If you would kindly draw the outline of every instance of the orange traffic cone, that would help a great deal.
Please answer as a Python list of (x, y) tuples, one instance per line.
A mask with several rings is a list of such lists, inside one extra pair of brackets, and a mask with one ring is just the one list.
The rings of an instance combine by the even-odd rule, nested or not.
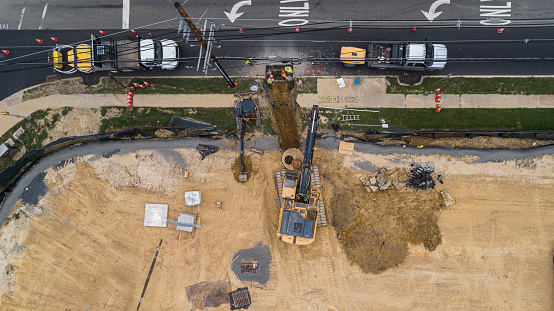
[(297, 27), (295, 31), (296, 32), (298, 33), (299, 32), (299, 28)]
[(134, 34), (138, 33), (137, 32), (136, 30), (132, 29), (129, 30)]
[(502, 32), (506, 29), (504, 28), (499, 28), (497, 31), (498, 34), (504, 33)]
[(55, 42), (59, 41), (58, 40), (58, 39), (54, 37), (51, 37), (49, 38)]
[(145, 81), (143, 81), (145, 87), (148, 87), (150, 85), (149, 82)]
[(128, 107), (133, 107), (133, 105), (131, 101), (129, 104), (128, 102)]
[(105, 31), (101, 30), (97, 30), (99, 31), (101, 35), (105, 35)]
[(415, 32), (417, 28), (417, 26), (415, 26), (410, 30), (413, 32)]
[(132, 96), (135, 94), (132, 92), (128, 92), (128, 95)]
[(348, 31), (350, 33), (352, 33), (352, 28), (349, 28)]
[(435, 91), (436, 93), (440, 93), (441, 89), (442, 88), (436, 88)]
[(436, 93), (436, 97), (435, 100), (437, 103), (441, 101), (441, 95), (439, 92), (437, 95)]
[(243, 33), (243, 32), (242, 28), (239, 28), (239, 33)]
[(142, 89), (143, 89), (146, 87), (142, 84), (138, 86)]
[(3, 50), (1, 51), (7, 55), (11, 54), (10, 53), (10, 51), (8, 50)]
[(139, 83), (134, 83), (132, 84), (136, 87), (139, 87)]
[(34, 39), (40, 44), (44, 43), (43, 42), (43, 40), (41, 39)]

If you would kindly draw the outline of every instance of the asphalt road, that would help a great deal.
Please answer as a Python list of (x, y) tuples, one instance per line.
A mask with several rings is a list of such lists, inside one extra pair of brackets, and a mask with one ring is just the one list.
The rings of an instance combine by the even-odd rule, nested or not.
[[(335, 25), (347, 25), (351, 19), (354, 27), (367, 24), (393, 26), (455, 25), (460, 18), (462, 25), (494, 27), (501, 25), (518, 25), (534, 23), (552, 24), (552, 12), (554, 12), (554, 2), (549, 0), (523, 1), (491, 0), (463, 0), (451, 1), (415, 0), (411, 1), (399, 0), (378, 1), (356, 0), (251, 0), (245, 3), (240, 0), (186, 0), (181, 2), (189, 15), (199, 22), (201, 17), (218, 23), (240, 27), (261, 27), (274, 26), (287, 27), (308, 24), (331, 22)], [(50, 29), (124, 29), (141, 27), (165, 29), (178, 27), (177, 14), (172, 0), (143, 0), (139, 1), (121, 0), (117, 1), (103, 0), (90, 1), (82, 0), (3, 0), (0, 6), (0, 29), (23, 30)], [(432, 23), (422, 11), (437, 14)], [(240, 14), (233, 22), (224, 12)]]
[[(20, 199), (27, 203), (36, 205), (43, 196), (47, 193), (48, 189), (44, 182), (45, 171), (52, 167), (62, 167), (77, 157), (88, 155), (94, 155), (98, 160), (102, 157), (109, 157), (115, 154), (124, 154), (139, 150), (155, 150), (165, 155), (170, 161), (174, 161), (186, 169), (186, 161), (173, 149), (188, 148), (195, 148), (199, 143), (220, 146), (222, 142), (221, 140), (210, 140), (195, 138), (186, 139), (169, 139), (141, 140), (89, 143), (62, 149), (43, 158), (24, 176), (14, 188), (12, 192), (8, 194), (0, 211), (0, 227), (14, 207), (16, 202)], [(427, 147), (420, 149), (410, 145), (405, 148), (398, 146), (384, 146), (360, 142), (355, 145), (355, 151), (371, 154), (387, 155), (394, 154), (401, 157), (405, 155), (423, 155), (442, 154), (460, 157), (471, 155), (479, 157), (476, 163), (509, 161), (529, 157), (538, 157), (549, 154), (554, 154), (554, 146), (547, 146), (529, 149), (484, 149), (462, 148), (458, 149), (435, 147)], [(245, 149), (252, 147), (268, 151), (279, 150), (277, 137), (267, 139), (245, 141)], [(330, 150), (337, 150), (340, 142), (337, 138), (328, 138), (316, 141), (316, 146)], [(360, 169), (371, 171), (376, 169), (370, 162), (356, 164)], [(409, 164), (407, 161), (399, 164)]]
[[(356, 46), (366, 48), (370, 41), (400, 41), (444, 43), (447, 47), (449, 60), (445, 69), (441, 71), (424, 73), (428, 75), (484, 75), (488, 76), (515, 75), (552, 76), (554, 69), (554, 38), (543, 28), (512, 28), (499, 35), (494, 29), (484, 28), (421, 28), (414, 32), (409, 29), (388, 29), (366, 28), (349, 33), (346, 28), (303, 28), (297, 33), (292, 29), (285, 29), (278, 27), (269, 27), (261, 30), (245, 28), (241, 34), (235, 27), (223, 27), (216, 34), (215, 54), (221, 58), (223, 66), (231, 76), (263, 74), (263, 68), (253, 73), (244, 63), (245, 59), (250, 57), (274, 60), (256, 63), (264, 64), (300, 58), (303, 63), (295, 73), (303, 76), (305, 68), (313, 61), (319, 62), (323, 59), (337, 58), (342, 45)], [(48, 52), (56, 44), (46, 36), (56, 37), (59, 44), (71, 44), (81, 42), (89, 42), (91, 33), (98, 34), (98, 30), (61, 30), (55, 31), (35, 30), (0, 31), (0, 49), (10, 50), (9, 56), (0, 52), (0, 80), (3, 84), (0, 90), (0, 100), (22, 89), (45, 82), (55, 71), (47, 65)], [(185, 76), (204, 75), (196, 71), (199, 44), (194, 42), (186, 43), (176, 31), (163, 29), (150, 29), (137, 32), (146, 39), (151, 33), (157, 38), (169, 38), (178, 41), (184, 62), (174, 71), (150, 70), (125, 74), (119, 73), (114, 76)], [(397, 75), (398, 71), (371, 69), (366, 66), (359, 66), (355, 68), (345, 68), (336, 62), (322, 62), (322, 75), (331, 75), (339, 73), (343, 75)], [(128, 31), (107, 29), (107, 36), (116, 39), (127, 38), (132, 34)], [(89, 81), (98, 81), (100, 74), (85, 74)], [(41, 37), (45, 42), (41, 45), (34, 40)], [(210, 70), (209, 75), (218, 76), (218, 71)], [(70, 75), (59, 74), (63, 79)], [(466, 59), (474, 59), (470, 63)], [(74, 73), (71, 77), (80, 75)]]

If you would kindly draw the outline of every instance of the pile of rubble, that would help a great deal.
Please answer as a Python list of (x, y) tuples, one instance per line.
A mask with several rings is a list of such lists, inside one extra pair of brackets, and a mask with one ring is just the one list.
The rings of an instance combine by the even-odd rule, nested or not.
[(428, 162), (420, 165), (418, 164), (411, 164), (412, 168), (409, 174), (409, 179), (407, 183), (407, 186), (417, 190), (425, 190), (434, 189), (436, 184), (432, 174), (435, 170), (434, 166), (432, 162)]
[(362, 183), (366, 188), (370, 192), (374, 192), (382, 190), (391, 189), (391, 185), (398, 190), (399, 190), (405, 187), (408, 180), (408, 176), (405, 169), (394, 169), (391, 167), (383, 168), (369, 176), (362, 176), (360, 179)]

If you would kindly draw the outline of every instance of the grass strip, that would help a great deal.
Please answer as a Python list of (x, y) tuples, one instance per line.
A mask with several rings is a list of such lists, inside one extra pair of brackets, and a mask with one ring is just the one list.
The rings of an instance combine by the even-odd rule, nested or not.
[(546, 78), (532, 77), (528, 78), (508, 77), (480, 78), (469, 78), (457, 77), (445, 79), (442, 77), (423, 77), (422, 84), (410, 86), (404, 85), (400, 85), (396, 77), (387, 77), (388, 82), (391, 84), (387, 86), (387, 94), (403, 94), (407, 95), (414, 94), (434, 93), (436, 88), (441, 88), (442, 93), (451, 94), (493, 94), (516, 95), (550, 95), (554, 94), (554, 78)]
[[(449, 108), (437, 113), (435, 109), (429, 108), (408, 109), (394, 108), (376, 108), (380, 113), (320, 109), (320, 113), (323, 118), (322, 128), (331, 129), (331, 123), (341, 124), (341, 129), (348, 131), (363, 131), (367, 129), (379, 129), (379, 127), (346, 126), (346, 123), (380, 125), (380, 119), (384, 119), (391, 129), (398, 127), (407, 127), (412, 130), (467, 130), (490, 129), (533, 130), (554, 130), (554, 109), (546, 108), (522, 108), (504, 109), (482, 108)], [(360, 115), (360, 121), (341, 122), (342, 115)], [(304, 109), (304, 119), (307, 119), (310, 109)]]
[[(150, 86), (136, 89), (136, 94), (235, 94), (252, 92), (251, 87), (256, 85), (260, 88), (263, 81), (262, 78), (236, 77), (231, 79), (239, 84), (234, 88), (230, 88), (223, 78), (146, 78), (118, 79), (119, 83), (132, 87), (133, 83), (144, 84), (144, 81), (149, 82)], [(122, 86), (112, 79), (102, 79), (101, 84), (92, 88), (90, 92), (100, 94), (122, 93)], [(296, 81), (300, 81), (297, 93), (317, 93), (317, 78), (302, 78)]]

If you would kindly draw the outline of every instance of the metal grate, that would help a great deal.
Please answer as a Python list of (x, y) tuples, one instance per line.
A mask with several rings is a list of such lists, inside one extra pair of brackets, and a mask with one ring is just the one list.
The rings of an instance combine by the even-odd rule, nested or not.
[(341, 115), (342, 119), (341, 121), (359, 121), (360, 119), (360, 115)]
[(337, 103), (342, 102), (353, 103), (357, 102), (357, 97), (355, 96), (345, 96), (341, 97), (337, 96), (333, 97), (334, 96), (328, 96), (326, 97), (319, 97), (320, 100), (319, 103)]

